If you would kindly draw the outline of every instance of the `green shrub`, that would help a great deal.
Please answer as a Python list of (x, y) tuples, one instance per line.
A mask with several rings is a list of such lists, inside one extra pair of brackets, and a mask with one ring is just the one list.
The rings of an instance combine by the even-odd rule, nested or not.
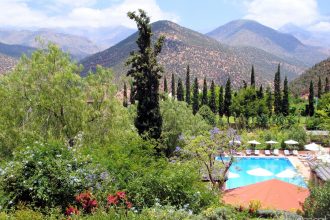
[(310, 192), (310, 196), (305, 200), (304, 207), (305, 217), (314, 218), (322, 218), (329, 219), (330, 217), (330, 188), (330, 182), (328, 182), (322, 186), (319, 186), (311, 187)]
[(16, 205), (20, 202), (27, 203), (33, 207), (50, 208), (58, 206), (64, 208), (73, 201), (75, 194), (91, 187), (97, 187), (106, 182), (104, 175), (100, 175), (101, 172), (90, 164), (91, 160), (78, 153), (75, 148), (69, 148), (57, 143), (43, 144), (45, 143), (36, 142), (26, 147), (15, 151), (13, 160), (7, 163), (3, 169), (1, 177), (1, 187), (6, 198), (3, 205), (11, 207)]
[(320, 118), (316, 117), (308, 117), (306, 121), (306, 129), (309, 130), (317, 130), (321, 129), (321, 122), (322, 122)]
[(213, 125), (211, 126), (215, 125), (216, 121), (216, 119), (215, 115), (212, 111), (209, 106), (205, 105), (203, 105), (199, 110), (198, 112), (208, 124)]

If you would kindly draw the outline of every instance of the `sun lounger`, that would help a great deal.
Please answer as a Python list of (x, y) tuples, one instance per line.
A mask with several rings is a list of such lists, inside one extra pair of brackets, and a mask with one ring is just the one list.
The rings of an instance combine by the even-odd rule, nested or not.
[(297, 154), (299, 154), (297, 150), (293, 150), (292, 153), (292, 155), (297, 156), (299, 155)]
[(254, 153), (255, 155), (259, 155), (259, 150), (255, 150)]
[(270, 156), (271, 154), (270, 150), (265, 150), (265, 154), (266, 156)]
[(290, 154), (289, 150), (284, 150), (284, 154), (285, 156), (289, 156)]
[(249, 149), (246, 150), (246, 155), (248, 156), (252, 154), (251, 150)]
[(273, 151), (273, 155), (278, 156), (279, 154), (279, 150), (278, 149), (274, 149)]

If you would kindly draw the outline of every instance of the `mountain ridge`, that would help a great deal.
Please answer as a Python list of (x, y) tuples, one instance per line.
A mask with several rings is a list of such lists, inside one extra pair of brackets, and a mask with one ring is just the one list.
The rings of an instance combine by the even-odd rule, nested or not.
[[(194, 76), (201, 78), (205, 76), (216, 81), (220, 84), (224, 84), (228, 76), (232, 78), (234, 86), (238, 87), (242, 85), (242, 80), (248, 80), (250, 73), (250, 68), (254, 63), (257, 73), (257, 81), (271, 83), (278, 64), (282, 62), (283, 71), (287, 74), (290, 79), (294, 78), (307, 67), (297, 61), (287, 61), (264, 51), (259, 49), (248, 47), (234, 47), (222, 44), (212, 38), (169, 21), (159, 21), (152, 23), (153, 39), (164, 34), (166, 38), (162, 52), (159, 57), (159, 62), (165, 66), (165, 75), (169, 75), (173, 73), (180, 77), (184, 77), (186, 64), (189, 64)], [(130, 52), (137, 49), (135, 42), (137, 38), (137, 32), (112, 47), (88, 57), (81, 61), (85, 68), (84, 75), (89, 70), (94, 70), (97, 64), (107, 67), (113, 68), (117, 76), (123, 75), (127, 70), (124, 64)]]

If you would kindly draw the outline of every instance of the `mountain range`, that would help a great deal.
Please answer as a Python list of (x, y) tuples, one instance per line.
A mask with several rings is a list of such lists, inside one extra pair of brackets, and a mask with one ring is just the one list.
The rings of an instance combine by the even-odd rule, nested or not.
[(206, 34), (211, 37), (212, 37), (222, 43), (234, 46), (250, 46), (264, 50), (267, 52), (288, 60), (296, 60), (308, 65), (312, 65), (326, 58), (329, 54), (323, 53), (319, 47), (312, 46), (308, 46), (299, 41), (297, 38), (290, 34), (283, 33), (251, 20), (235, 20), (224, 25)]
[[(289, 79), (293, 79), (303, 72), (309, 66), (301, 61), (296, 59), (282, 58), (259, 48), (247, 46), (233, 46), (224, 44), (212, 38), (169, 21), (159, 21), (152, 24), (152, 28), (154, 40), (161, 35), (165, 35), (166, 38), (164, 46), (159, 58), (160, 63), (165, 67), (165, 75), (169, 75), (173, 73), (179, 77), (184, 77), (186, 65), (190, 65), (191, 72), (195, 77), (213, 79), (219, 84), (223, 84), (230, 76), (235, 87), (241, 86), (242, 80), (246, 80), (249, 78), (251, 66), (255, 66), (257, 81), (264, 83), (272, 83), (277, 64), (281, 63), (282, 67), (282, 71)], [(127, 70), (124, 64), (130, 53), (132, 51), (137, 49), (136, 40), (139, 34), (136, 32), (114, 46), (86, 58), (81, 61), (85, 68), (84, 75), (89, 70), (94, 70), (96, 65), (100, 65), (113, 68), (118, 77), (125, 74)]]
[[(290, 25), (282, 27), (280, 32), (252, 20), (234, 20), (206, 34), (199, 33), (169, 21), (159, 21), (152, 24), (152, 29), (154, 33), (153, 40), (161, 35), (165, 35), (166, 39), (159, 61), (165, 68), (165, 76), (173, 73), (178, 77), (184, 77), (185, 68), (189, 64), (193, 75), (201, 79), (205, 77), (213, 80), (222, 85), (230, 76), (236, 88), (242, 85), (242, 80), (249, 80), (251, 65), (255, 66), (257, 83), (272, 83), (277, 64), (281, 64), (282, 75), (286, 75), (291, 80), (297, 77), (314, 64), (328, 57), (329, 51), (316, 44), (307, 45), (310, 34), (308, 31)], [(138, 34), (135, 30), (123, 27), (108, 27), (106, 28), (81, 28), (22, 30), (10, 30), (0, 29), (0, 51), (7, 59), (2, 60), (14, 60), (24, 53), (29, 54), (36, 48), (40, 48), (40, 44), (34, 39), (38, 36), (46, 42), (51, 41), (58, 44), (62, 49), (70, 53), (73, 58), (80, 61), (85, 67), (83, 75), (89, 70), (94, 70), (97, 65), (113, 68), (117, 78), (125, 75), (127, 68), (124, 64), (131, 51), (137, 50), (136, 41)], [(10, 61), (3, 65), (6, 70), (10, 64), (16, 64)]]
[(42, 29), (34, 31), (30, 30), (8, 30), (2, 29), (0, 32), (0, 42), (11, 45), (20, 45), (35, 48), (41, 48), (42, 46), (37, 39), (38, 38), (45, 43), (52, 42), (58, 45), (65, 51), (70, 53), (73, 58), (78, 60), (102, 50), (90, 40), (86, 38), (79, 36), (67, 34), (60, 33), (55, 31), (51, 29)]

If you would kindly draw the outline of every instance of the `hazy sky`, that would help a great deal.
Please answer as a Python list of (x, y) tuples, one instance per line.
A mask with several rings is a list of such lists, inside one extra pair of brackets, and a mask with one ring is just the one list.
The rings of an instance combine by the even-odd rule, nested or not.
[(279, 28), (285, 24), (290, 23), (313, 30), (330, 32), (330, 0), (0, 0), (0, 25), (25, 28), (34, 27), (97, 27), (116, 26), (121, 25), (129, 27), (135, 27), (134, 23), (129, 20), (126, 15), (127, 11), (135, 10), (139, 8), (146, 10), (151, 17), (153, 21), (166, 19), (171, 20), (185, 26), (202, 32), (206, 32), (234, 19), (246, 18), (256, 20), (264, 24), (275, 28)]

